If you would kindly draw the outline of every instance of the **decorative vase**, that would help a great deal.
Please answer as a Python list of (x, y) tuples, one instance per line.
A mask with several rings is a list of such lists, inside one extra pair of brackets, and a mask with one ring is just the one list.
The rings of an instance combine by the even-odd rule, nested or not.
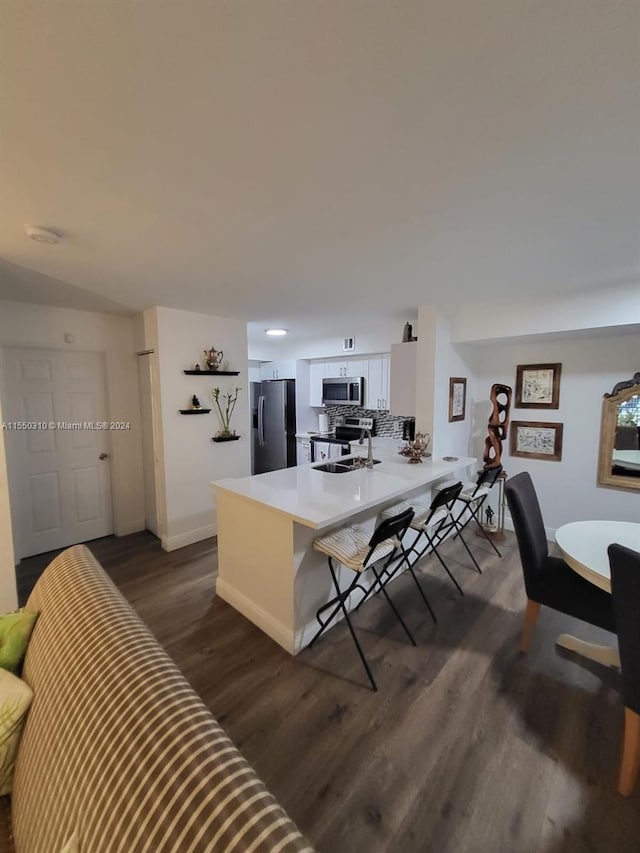
[(430, 435), (417, 432), (413, 441), (409, 442), (399, 450), (400, 454), (408, 458), (409, 463), (414, 464), (421, 463), (424, 457), (432, 456), (427, 450), (430, 441)]

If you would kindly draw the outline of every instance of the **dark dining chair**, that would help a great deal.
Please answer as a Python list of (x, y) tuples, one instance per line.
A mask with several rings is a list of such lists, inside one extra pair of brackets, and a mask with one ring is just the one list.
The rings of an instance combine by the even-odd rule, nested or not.
[(618, 544), (611, 544), (608, 549), (611, 572), (612, 597), (618, 635), (622, 680), (622, 694), (625, 707), (625, 719), (622, 755), (618, 783), (618, 793), (627, 798), (635, 787), (640, 766), (640, 621), (637, 616), (640, 609), (640, 553)]
[(608, 593), (594, 586), (571, 569), (561, 558), (550, 556), (542, 515), (534, 486), (530, 476), (526, 471), (508, 479), (505, 486), (506, 497), (518, 543), (528, 601), (520, 646), (522, 652), (528, 651), (541, 604), (614, 633), (615, 622), (611, 597)]

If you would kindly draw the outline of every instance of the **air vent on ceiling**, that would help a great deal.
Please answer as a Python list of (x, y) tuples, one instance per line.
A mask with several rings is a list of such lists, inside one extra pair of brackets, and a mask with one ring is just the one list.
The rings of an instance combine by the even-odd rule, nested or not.
[(346, 337), (343, 341), (343, 351), (347, 352), (351, 352), (355, 350), (355, 337)]

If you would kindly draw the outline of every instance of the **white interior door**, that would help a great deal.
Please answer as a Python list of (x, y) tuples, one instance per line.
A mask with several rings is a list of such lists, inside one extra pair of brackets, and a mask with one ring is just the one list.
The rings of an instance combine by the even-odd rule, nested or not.
[(12, 520), (16, 557), (21, 558), (104, 536), (113, 532), (109, 460), (109, 423), (105, 390), (104, 368), (101, 353), (9, 348), (3, 349), (4, 400), (3, 409)]

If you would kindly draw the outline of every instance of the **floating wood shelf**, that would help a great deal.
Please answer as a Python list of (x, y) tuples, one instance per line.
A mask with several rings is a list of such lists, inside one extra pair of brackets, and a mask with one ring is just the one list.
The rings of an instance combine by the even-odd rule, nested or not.
[(187, 415), (192, 415), (207, 414), (211, 412), (211, 409), (207, 408), (202, 408), (198, 409), (179, 409), (180, 414)]
[(240, 371), (222, 371), (200, 370), (184, 370), (183, 373), (187, 375), (195, 375), (218, 376), (235, 376), (239, 375)]
[(217, 442), (224, 442), (238, 440), (242, 437), (239, 435), (233, 435), (231, 436), (216, 436), (212, 437), (212, 441)]

